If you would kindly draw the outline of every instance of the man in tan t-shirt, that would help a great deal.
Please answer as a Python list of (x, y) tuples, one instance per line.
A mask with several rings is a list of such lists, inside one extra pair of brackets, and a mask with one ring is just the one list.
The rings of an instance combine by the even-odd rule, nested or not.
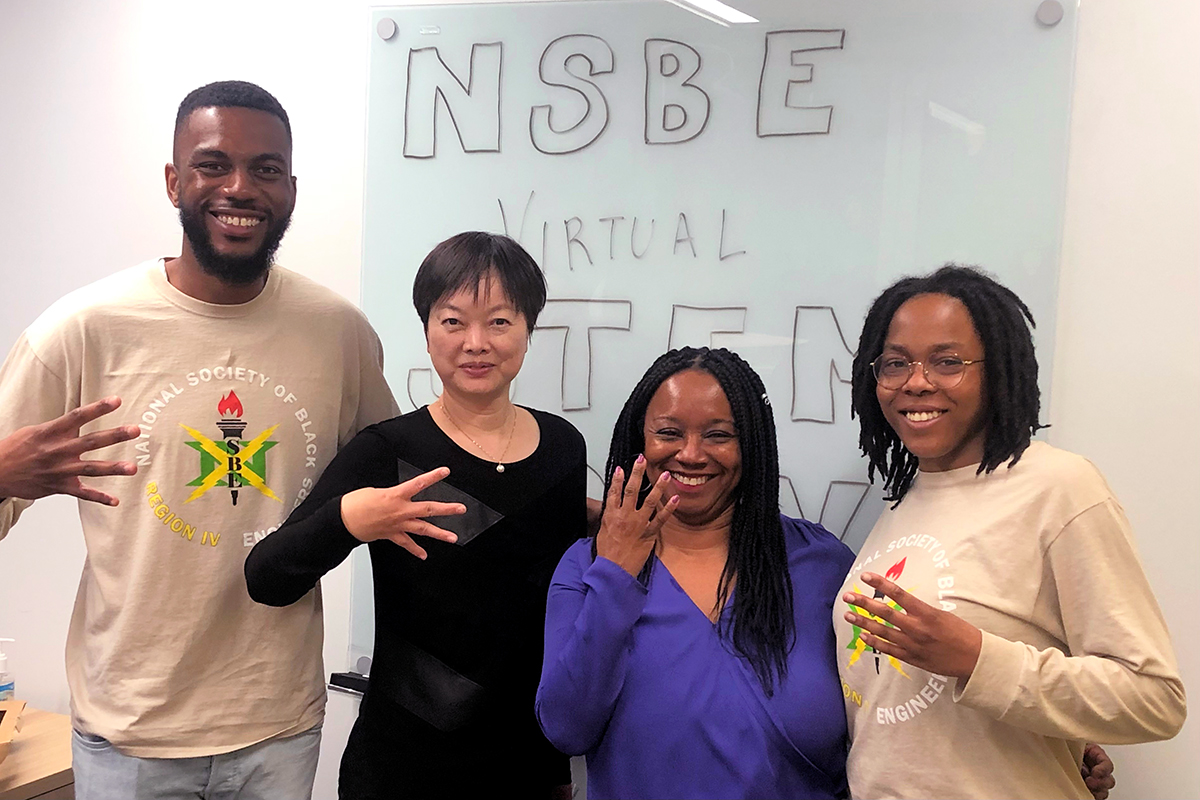
[[(325, 701), (320, 588), (284, 610), (252, 603), (241, 574), (245, 555), (304, 499), (335, 451), (363, 427), (395, 415), (396, 406), (382, 374), (382, 346), (360, 311), (333, 292), (271, 263), (295, 205), (290, 122), (279, 101), (254, 84), (228, 81), (195, 89), (180, 105), (165, 186), (184, 227), (181, 256), (139, 264), (60, 299), (23, 333), (0, 370), (0, 532), (3, 538), (31, 499), (57, 493), (78, 496), (87, 555), (67, 638), (76, 792), (80, 800), (164, 797), (305, 798), (311, 795)], [(82, 453), (123, 442), (105, 461), (81, 461)]]

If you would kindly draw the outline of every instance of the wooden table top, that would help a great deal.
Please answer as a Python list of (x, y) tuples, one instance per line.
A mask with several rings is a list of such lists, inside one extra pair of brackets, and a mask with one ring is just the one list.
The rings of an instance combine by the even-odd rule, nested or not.
[(8, 757), (0, 763), (0, 800), (17, 800), (21, 798), (33, 798), (74, 782), (71, 767), (71, 725), (69, 716), (26, 708), (20, 719), (20, 729), (13, 739)]

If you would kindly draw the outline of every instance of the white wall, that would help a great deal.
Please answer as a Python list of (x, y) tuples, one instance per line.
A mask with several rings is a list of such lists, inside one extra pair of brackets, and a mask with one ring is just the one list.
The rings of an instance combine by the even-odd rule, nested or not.
[[(358, 297), (368, 4), (362, 0), (318, 3), (212, 0), (205, 2), (6, 0), (0, 3), (0, 183), (0, 350), (7, 348), (34, 317), (62, 293), (143, 259), (178, 253), (179, 227), (163, 192), (162, 166), (169, 158), (174, 108), (188, 90), (211, 80), (235, 77), (262, 83), (281, 99), (293, 119), (299, 198), (293, 226), (280, 253), (281, 261), (354, 299)], [(1175, 636), (1186, 682), (1195, 687), (1200, 668), (1193, 615), (1200, 599), (1200, 521), (1191, 501), (1200, 482), (1200, 430), (1191, 423), (1200, 395), (1200, 55), (1200, 10), (1193, 0), (1083, 0), (1054, 383), (1051, 441), (1091, 457), (1109, 477), (1139, 533), (1144, 559)], [(84, 553), (72, 502), (54, 500), (39, 503), (0, 546), (0, 634), (20, 638), (10, 651), (20, 693), (36, 706), (67, 711), (63, 656), (66, 626)], [(1118, 797), (1200, 796), (1200, 777), (1191, 765), (1200, 749), (1200, 724), (1190, 723), (1174, 742), (1118, 750)], [(326, 664), (333, 671), (346, 667), (350, 575), (344, 565), (326, 578)], [(351, 700), (332, 698), (316, 797), (333, 797), (337, 759), (355, 709)]]
[[(1050, 441), (1090, 457), (1105, 474), (1134, 525), (1145, 566), (1172, 631), (1186, 687), (1200, 697), (1200, 648), (1196, 636), (1196, 610), (1200, 602), (1200, 461), (1200, 429), (1195, 422), (1200, 406), (1200, 49), (1200, 6), (1193, 0), (1082, 0), (1054, 372)], [(1193, 767), (1200, 750), (1200, 725), (1195, 708), (1181, 735), (1169, 743), (1112, 749), (1120, 781), (1114, 797), (1200, 797), (1200, 776)]]
[[(269, 88), (289, 111), (295, 132), (294, 167), (300, 188), (293, 224), (279, 255), (280, 260), (350, 298), (358, 300), (364, 131), (369, 14), (367, 2), (332, 3), (118, 0), (89, 3), (62, 0), (6, 0), (0, 4), (0, 147), (6, 158), (0, 173), (0, 299), (0, 350), (6, 351), (29, 322), (62, 293), (141, 260), (179, 253), (180, 228), (164, 191), (163, 166), (169, 159), (175, 110), (186, 91), (213, 80), (241, 77)], [(36, 706), (66, 713), (68, 704), (63, 655), (67, 624), (85, 552), (73, 502), (58, 498), (37, 503), (0, 545), (0, 634), (19, 639), (9, 652), (20, 695)], [(347, 563), (325, 578), (327, 669), (343, 671), (348, 647), (349, 571)], [(356, 708), (352, 700), (340, 695), (331, 705), (316, 798), (336, 797), (336, 765)]]

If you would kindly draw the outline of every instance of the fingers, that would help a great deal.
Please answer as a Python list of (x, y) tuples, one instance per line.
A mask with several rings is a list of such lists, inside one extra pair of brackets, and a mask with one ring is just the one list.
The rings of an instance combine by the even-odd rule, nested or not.
[(396, 533), (385, 538), (387, 538), (421, 560), (427, 560), (427, 552), (405, 533)]
[(116, 507), (120, 501), (114, 496), (83, 485), (76, 482), (75, 486), (69, 486), (64, 489), (64, 493), (71, 495), (86, 501), (93, 502), (112, 507)]
[(1095, 800), (1107, 800), (1110, 790), (1115, 787), (1115, 780), (1110, 776), (1104, 779), (1099, 779), (1092, 777), (1085, 777), (1085, 786), (1092, 795)]
[(429, 501), (414, 504), (413, 516), (424, 518), (430, 517), (453, 516), (465, 514), (467, 509), (465, 505), (458, 503), (453, 503)]
[(860, 635), (864, 643), (881, 653), (894, 657), (907, 663), (913, 663), (908, 648), (902, 646), (898, 643), (881, 637), (877, 635), (864, 630)]
[(70, 472), (76, 475), (89, 477), (110, 476), (126, 476), (136, 474), (137, 470), (136, 465), (131, 462), (120, 461), (81, 460), (72, 465)]
[(457, 534), (443, 529), (423, 520), (414, 520), (404, 525), (403, 531), (398, 535), (417, 535), (450, 543), (455, 543), (457, 540)]
[(873, 588), (881, 590), (885, 596), (892, 598), (903, 610), (910, 613), (922, 611), (930, 606), (912, 595), (898, 585), (887, 579), (874, 573), (864, 572), (862, 576), (863, 581)]
[(614, 469), (606, 497), (606, 502), (605, 504), (607, 508), (618, 509), (621, 505), (621, 497), (625, 482), (625, 476), (624, 471), (619, 465)]
[(72, 443), (71, 450), (77, 454), (99, 449), (137, 438), (141, 433), (139, 428), (135, 425), (128, 425), (91, 433), (80, 437)]
[[(864, 630), (864, 642), (868, 635), (882, 641), (892, 643), (907, 644), (907, 637), (902, 629), (895, 627), (889, 626), (878, 620), (859, 614), (847, 612), (844, 619)], [(875, 643), (868, 640), (869, 645)]]
[(662, 497), (670, 479), (670, 473), (664, 470), (655, 482), (645, 499), (642, 506), (642, 510), (646, 512), (647, 519), (651, 513), (659, 509), (662, 504)]
[(651, 489), (638, 512), (640, 516), (644, 521), (645, 527), (642, 539), (655, 539), (668, 519), (673, 515), (679, 503), (679, 496), (674, 496), (664, 504), (661, 499), (670, 481), (670, 472), (663, 471)]
[(395, 487), (395, 492), (406, 498), (410, 498), (421, 491), (433, 485), (447, 477), (451, 473), (448, 467), (440, 467), (417, 476)]
[(1084, 752), (1082, 768), (1085, 777), (1090, 776), (1101, 780), (1106, 779), (1112, 774), (1114, 766), (1112, 761), (1102, 747), (1095, 743), (1087, 743)]
[(855, 608), (860, 609), (862, 613), (878, 619), (884, 620), (898, 627), (903, 627), (903, 619), (904, 611), (899, 611), (878, 599), (867, 597), (858, 593), (848, 592), (843, 595), (843, 601)]
[(673, 516), (679, 504), (680, 500), (679, 495), (673, 495), (666, 503), (663, 507), (659, 508), (647, 527), (646, 538), (657, 538), (666, 522)]
[(55, 430), (64, 431), (76, 431), (84, 425), (106, 414), (110, 413), (121, 405), (121, 399), (116, 396), (111, 396), (77, 408), (50, 422), (49, 427)]
[(624, 486), (622, 505), (627, 501), (631, 503), (630, 508), (636, 508), (636, 499), (641, 487), (645, 471), (646, 463), (644, 455), (639, 454), (636, 459), (630, 473), (629, 479)]
[(395, 532), (384, 537), (421, 559), (425, 561), (429, 555), (409, 534), (417, 535), (452, 543), (457, 542), (457, 536), (452, 532), (444, 530), (426, 522), (420, 521), (414, 521), (406, 526), (406, 531)]

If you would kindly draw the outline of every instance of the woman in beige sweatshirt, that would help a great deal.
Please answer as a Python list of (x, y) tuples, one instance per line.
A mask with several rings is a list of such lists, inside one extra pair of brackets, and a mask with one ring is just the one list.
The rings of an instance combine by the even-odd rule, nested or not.
[(1038, 431), (1039, 393), (1029, 310), (1015, 294), (977, 270), (949, 265), (928, 276), (904, 279), (882, 292), (868, 313), (853, 366), (853, 407), (861, 422), (860, 442), (872, 476), (878, 470), (893, 505), (883, 514), (854, 562), (833, 615), (851, 742), (847, 774), (854, 797), (1092, 797), (1079, 771), (1085, 742), (1130, 743), (1170, 738), (1180, 731), (1186, 712), (1184, 691), (1165, 622), (1138, 559), (1128, 520), (1098, 470), (1084, 458), (1030, 439)]

